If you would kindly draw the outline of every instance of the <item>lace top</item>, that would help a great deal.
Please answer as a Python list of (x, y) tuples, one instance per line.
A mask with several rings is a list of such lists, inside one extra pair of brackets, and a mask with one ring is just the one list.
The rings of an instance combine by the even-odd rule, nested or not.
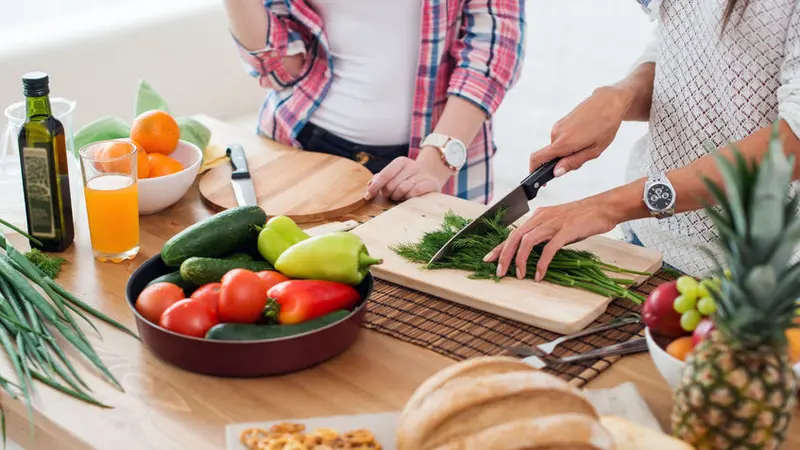
[[(635, 146), (627, 172), (628, 181), (684, 166), (731, 141), (739, 140), (770, 124), (781, 116), (800, 137), (800, 3), (796, 0), (768, 0), (750, 1), (746, 10), (740, 2), (725, 31), (721, 36), (722, 19), (727, 0), (664, 0), (650, 2), (648, 8), (653, 18), (659, 22), (654, 43), (639, 62), (655, 61), (656, 67), (649, 131)], [(714, 266), (697, 248), (711, 243), (717, 238), (712, 223), (703, 211), (694, 211), (662, 220), (644, 219), (628, 224), (643, 244), (661, 250), (665, 262), (688, 274), (703, 276)]]

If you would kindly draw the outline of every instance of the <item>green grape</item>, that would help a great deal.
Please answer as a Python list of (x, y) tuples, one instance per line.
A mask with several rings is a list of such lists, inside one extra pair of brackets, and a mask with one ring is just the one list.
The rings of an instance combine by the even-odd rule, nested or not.
[(709, 297), (704, 297), (699, 300), (697, 304), (697, 308), (702, 315), (709, 316), (713, 314), (717, 309), (715, 301)]
[(700, 314), (697, 310), (692, 309), (682, 314), (680, 320), (680, 324), (683, 329), (688, 332), (692, 332), (697, 326), (700, 322), (702, 318)]
[(673, 307), (675, 311), (682, 314), (686, 312), (695, 308), (696, 304), (696, 299), (689, 297), (685, 295), (680, 295), (674, 300)]
[(693, 301), (697, 300), (698, 294), (698, 285), (697, 281), (693, 278), (688, 276), (681, 276), (677, 281), (677, 290), (685, 297), (689, 298)]

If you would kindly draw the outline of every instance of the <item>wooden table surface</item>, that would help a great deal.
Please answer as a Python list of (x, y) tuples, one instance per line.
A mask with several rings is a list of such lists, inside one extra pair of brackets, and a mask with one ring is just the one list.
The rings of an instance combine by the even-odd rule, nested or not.
[[(34, 417), (37, 429), (31, 439), (24, 404), (4, 396), (3, 405), (7, 413), (10, 437), (27, 449), (224, 449), (224, 426), (230, 423), (332, 415), (394, 411), (400, 409), (413, 391), (424, 379), (453, 362), (432, 352), (365, 329), (357, 344), (342, 355), (313, 369), (278, 377), (254, 379), (223, 379), (188, 373), (161, 362), (136, 340), (104, 325), (99, 325), (103, 340), (94, 339), (98, 352), (125, 388), (125, 393), (117, 391), (92, 374), (86, 375), (97, 397), (114, 409), (102, 409), (84, 404), (37, 383)], [(96, 262), (92, 256), (87, 227), (83, 220), (77, 222), (75, 244), (63, 255), (70, 261), (58, 279), (64, 286), (108, 315), (132, 328), (134, 320), (124, 297), (125, 282), (136, 267), (159, 251), (163, 242), (178, 231), (211, 214), (201, 203), (195, 186), (180, 202), (161, 214), (141, 218), (141, 252), (135, 260), (119, 264)], [(627, 381), (634, 382), (663, 426), (667, 427), (671, 405), (670, 391), (646, 354), (623, 359), (589, 384), (588, 388), (611, 387)], [(277, 144), (254, 141), (249, 132), (204, 118), (212, 127), (214, 141), (222, 145), (230, 141), (272, 146)], [(383, 210), (387, 205), (373, 202), (346, 219), (367, 219)], [(787, 448), (800, 448), (800, 421), (795, 419)], [(4, 359), (0, 370), (8, 372), (9, 368)]]

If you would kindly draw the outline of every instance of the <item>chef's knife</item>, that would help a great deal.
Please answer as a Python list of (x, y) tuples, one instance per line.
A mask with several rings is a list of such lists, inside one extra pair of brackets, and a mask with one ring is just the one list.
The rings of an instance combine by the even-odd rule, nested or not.
[(451, 254), (454, 242), (460, 237), (466, 234), (479, 233), (485, 230), (486, 225), (483, 219), (495, 216), (500, 209), (506, 211), (501, 220), (503, 225), (508, 226), (530, 211), (528, 202), (536, 197), (540, 188), (555, 177), (554, 170), (561, 158), (557, 158), (545, 164), (526, 177), (516, 188), (451, 238), (433, 257), (428, 264), (432, 264)]
[(233, 144), (227, 148), (226, 153), (230, 159), (233, 169), (231, 176), (231, 180), (237, 202), (239, 206), (257, 206), (257, 199), (252, 180), (248, 169), (247, 162), (244, 151), (241, 145), (237, 144)]

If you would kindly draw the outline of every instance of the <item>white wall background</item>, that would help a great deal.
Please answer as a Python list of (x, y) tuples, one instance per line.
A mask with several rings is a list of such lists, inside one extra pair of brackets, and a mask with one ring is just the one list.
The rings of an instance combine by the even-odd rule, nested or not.
[[(203, 113), (244, 124), (251, 130), (264, 92), (243, 72), (229, 36), (220, 0), (0, 0), (0, 108), (22, 99), (20, 76), (30, 70), (44, 70), (50, 74), (52, 94), (77, 100), (76, 127), (104, 115), (116, 115), (130, 120), (138, 79), (145, 78), (161, 92), (177, 115)], [(523, 76), (496, 116), (498, 195), (525, 177), (529, 153), (548, 144), (551, 125), (601, 85), (622, 78), (645, 47), (653, 26), (634, 0), (529, 0), (528, 5), (528, 52)], [(619, 185), (623, 180), (623, 168), (633, 142), (645, 131), (642, 124), (625, 124), (611, 148), (599, 160), (585, 166), (582, 171), (549, 184), (537, 201), (540, 205), (573, 200)], [(0, 216), (21, 223), (22, 202), (15, 194), (19, 180), (0, 174)]]

